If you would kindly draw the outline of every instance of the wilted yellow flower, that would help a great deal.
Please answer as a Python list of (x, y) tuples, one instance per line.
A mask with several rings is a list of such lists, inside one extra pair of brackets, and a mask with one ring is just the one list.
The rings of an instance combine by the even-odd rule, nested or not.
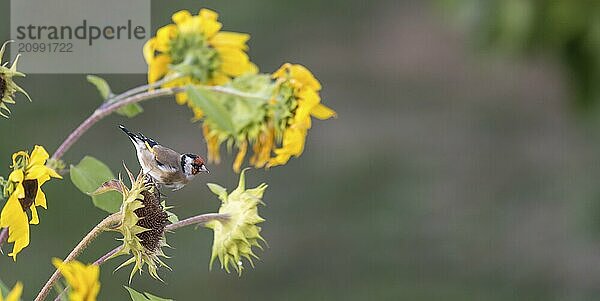
[(218, 196), (222, 203), (218, 213), (228, 215), (228, 220), (213, 220), (204, 225), (208, 228), (214, 229), (214, 238), (210, 263), (210, 268), (217, 257), (221, 263), (221, 267), (230, 273), (230, 265), (241, 275), (243, 268), (243, 264), (240, 258), (245, 257), (253, 266), (252, 257), (258, 258), (252, 251), (253, 246), (262, 248), (258, 241), (264, 241), (260, 234), (261, 228), (256, 225), (264, 221), (258, 214), (258, 205), (262, 203), (262, 197), (267, 185), (263, 183), (257, 187), (252, 189), (245, 189), (245, 170), (241, 172), (238, 186), (235, 190), (228, 194), (226, 189), (216, 184), (208, 184), (210, 190)]
[[(164, 87), (183, 86), (193, 83), (209, 85), (219, 85), (227, 82), (232, 78), (246, 73), (258, 71), (245, 52), (248, 48), (246, 44), (250, 37), (248, 34), (221, 31), (222, 24), (217, 21), (218, 16), (216, 12), (206, 9), (201, 9), (198, 15), (193, 15), (185, 9), (172, 15), (173, 23), (158, 29), (156, 36), (150, 39), (144, 46), (144, 57), (149, 67), (148, 72), (148, 82), (152, 83), (168, 75), (177, 74), (185, 76), (165, 84)], [(202, 117), (202, 112), (187, 101), (186, 93), (180, 93), (175, 97), (179, 104), (188, 104), (194, 111), (195, 117)]]
[(21, 92), (31, 101), (29, 95), (20, 87), (13, 81), (13, 77), (24, 77), (25, 74), (17, 71), (17, 64), (20, 54), (17, 55), (10, 68), (7, 68), (8, 62), (2, 63), (3, 55), (7, 44), (13, 41), (6, 41), (0, 48), (0, 115), (7, 118), (10, 113), (10, 110), (6, 104), (14, 104), (15, 102), (13, 98), (16, 92)]
[(285, 121), (282, 146), (274, 150), (276, 156), (270, 159), (267, 166), (273, 166), (285, 164), (291, 156), (300, 156), (303, 151), (307, 132), (311, 125), (311, 116), (315, 117), (322, 120), (328, 119), (336, 115), (335, 111), (322, 104), (318, 92), (321, 88), (320, 84), (309, 70), (302, 65), (285, 63), (277, 72), (273, 73), (273, 77), (279, 82), (279, 91), (284, 91), (291, 88), (291, 95), (287, 92), (277, 95), (280, 97), (289, 97), (289, 100), (281, 99), (285, 102), (289, 101), (295, 106), (292, 111), (292, 115)]
[(69, 296), (69, 301), (95, 301), (100, 289), (99, 275), (100, 273), (99, 266), (93, 264), (87, 265), (75, 260), (67, 262), (66, 263), (57, 258), (53, 258), (52, 261), (54, 265), (60, 272), (63, 275), (70, 287)]
[(20, 300), (23, 288), (23, 286), (21, 282), (17, 282), (14, 287), (5, 298), (4, 298), (0, 292), (0, 301), (18, 301)]
[(132, 185), (130, 189), (126, 187), (122, 180), (114, 180), (107, 182), (94, 193), (98, 194), (112, 190), (120, 192), (124, 198), (120, 210), (120, 224), (111, 230), (119, 232), (123, 235), (123, 245), (120, 251), (115, 254), (110, 258), (117, 256), (131, 254), (131, 258), (120, 265), (117, 270), (130, 264), (135, 263), (130, 276), (130, 281), (137, 271), (142, 271), (143, 265), (147, 264), (150, 275), (156, 279), (160, 279), (157, 273), (158, 265), (169, 267), (158, 258), (165, 257), (162, 247), (167, 245), (164, 235), (165, 227), (168, 223), (168, 214), (160, 199), (160, 193), (150, 179), (141, 173), (135, 179), (128, 169), (127, 171)]
[[(39, 224), (39, 219), (36, 207), (40, 206), (46, 209), (47, 207), (45, 194), (40, 187), (52, 177), (57, 178), (62, 178), (59, 174), (45, 165), (46, 161), (49, 157), (45, 149), (41, 146), (36, 145), (30, 156), (26, 151), (20, 151), (12, 155), (12, 166), (13, 170), (9, 176), (7, 184), (4, 190), (4, 194), (8, 199), (0, 214), (0, 227), (8, 227), (9, 231), (8, 243), (14, 242), (13, 250), (9, 255), (15, 260), (18, 253), (29, 244), (29, 224)], [(27, 214), (27, 210), (31, 211), (31, 220)]]
[[(299, 157), (303, 151), (308, 130), (311, 126), (311, 116), (320, 119), (327, 119), (337, 115), (334, 111), (321, 103), (319, 92), (321, 85), (308, 69), (300, 65), (292, 64), (284, 64), (279, 70), (269, 76), (262, 74), (245, 75), (237, 78), (224, 87), (241, 95), (249, 94), (253, 97), (247, 97), (232, 95), (220, 95), (204, 93), (203, 98), (213, 102), (213, 106), (220, 108), (212, 112), (220, 112), (221, 116), (206, 116), (203, 126), (204, 138), (207, 144), (209, 161), (218, 163), (220, 156), (219, 152), (221, 143), (228, 141), (228, 150), (234, 145), (238, 150), (233, 166), (236, 173), (240, 170), (250, 145), (254, 154), (250, 158), (249, 163), (256, 167), (273, 166), (285, 164), (293, 156)], [(229, 119), (233, 125), (228, 128), (223, 126), (228, 123), (218, 122), (218, 118)]]

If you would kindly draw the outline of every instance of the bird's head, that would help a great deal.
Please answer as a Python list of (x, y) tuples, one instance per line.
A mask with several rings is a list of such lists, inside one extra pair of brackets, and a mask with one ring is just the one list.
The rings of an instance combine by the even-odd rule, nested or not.
[(201, 172), (209, 173), (209, 170), (206, 168), (204, 160), (200, 156), (193, 154), (183, 154), (181, 157), (181, 164), (183, 172), (188, 176), (193, 176)]

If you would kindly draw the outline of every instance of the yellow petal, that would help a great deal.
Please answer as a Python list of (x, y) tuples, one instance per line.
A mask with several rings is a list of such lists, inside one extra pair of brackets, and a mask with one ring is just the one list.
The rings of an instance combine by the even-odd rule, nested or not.
[(246, 44), (250, 37), (250, 35), (248, 34), (232, 32), (218, 32), (210, 41), (211, 45), (218, 48), (223, 47), (235, 48), (243, 50), (247, 50), (248, 48)]
[(325, 120), (335, 116), (337, 116), (336, 112), (330, 108), (322, 104), (317, 104), (311, 111), (311, 115), (318, 119)]
[(179, 105), (183, 105), (187, 103), (188, 99), (187, 97), (187, 93), (183, 92), (176, 94), (176, 101)]
[(253, 147), (254, 154), (250, 160), (250, 163), (254, 165), (255, 167), (259, 168), (263, 167), (267, 163), (270, 158), (271, 153), (274, 143), (274, 128), (269, 128), (269, 129), (261, 133), (258, 138)]
[(306, 136), (306, 130), (290, 127), (285, 130), (283, 137), (282, 147), (274, 150), (276, 157), (269, 160), (268, 167), (286, 164), (287, 162), (292, 155), (298, 157), (303, 152)]
[(233, 168), (236, 173), (239, 173), (240, 169), (241, 166), (244, 160), (245, 156), (247, 152), (247, 142), (245, 141), (243, 141), (239, 147), (239, 150), (234, 161)]
[(146, 42), (143, 47), (143, 55), (146, 62), (149, 65), (153, 62), (155, 54), (157, 38), (153, 37)]
[(24, 173), (22, 169), (18, 169), (12, 171), (9, 176), (8, 181), (17, 183), (21, 183), (24, 179)]
[(36, 165), (29, 168), (26, 172), (25, 177), (26, 181), (28, 179), (41, 179), (48, 180), (45, 178), (49, 178), (49, 173), (50, 169), (43, 165)]
[[(33, 204), (30, 208), (32, 217), (29, 223), (31, 224), (35, 224), (35, 225), (39, 224), (39, 218), (36, 207)], [(39, 195), (39, 192), (38, 193)]]
[(43, 146), (35, 145), (30, 157), (28, 167), (30, 167), (36, 165), (44, 165), (46, 161), (49, 157), (48, 153)]
[[(20, 300), (22, 294), (23, 288), (23, 286), (21, 282), (17, 282), (14, 287), (9, 293), (6, 297), (5, 301), (16, 301)], [(2, 301), (2, 297), (0, 293), (0, 301)]]
[(318, 91), (321, 89), (321, 85), (318, 81), (313, 75), (307, 68), (303, 66), (298, 64), (293, 64), (295, 65), (290, 66), (290, 74), (292, 78), (300, 82), (304, 86), (306, 86)]
[(99, 277), (99, 267), (93, 264), (87, 265), (75, 260), (66, 263), (57, 258), (53, 258), (52, 262), (55, 266), (63, 275), (69, 285), (70, 285), (71, 289), (69, 296), (71, 301), (95, 301), (100, 288)]
[(216, 48), (217, 51), (221, 60), (221, 70), (226, 74), (235, 77), (246, 73), (251, 70), (251, 66), (249, 63), (249, 58), (247, 54), (243, 51), (238, 49), (228, 48)]
[(287, 76), (289, 68), (292, 65), (289, 63), (284, 63), (279, 69), (274, 72), (273, 71), (272, 77), (275, 78), (284, 78)]
[(212, 10), (204, 8), (200, 9), (198, 14), (201, 18), (211, 20), (217, 20), (218, 18), (218, 13)]
[(207, 9), (201, 9), (199, 12), (200, 28), (202, 32), (206, 38), (211, 38), (221, 29), (222, 25), (221, 23), (217, 21), (218, 15), (217, 13), (211, 10)]
[(203, 131), (203, 135), (207, 145), (207, 150), (208, 158), (209, 162), (220, 163), (220, 143), (217, 134), (211, 134), (210, 130), (207, 124), (205, 122), (202, 127)]
[(47, 209), (46, 197), (44, 192), (42, 191), (41, 186), (42, 185), (39, 185), (36, 196), (34, 204), (37, 206), (40, 206), (44, 208), (45, 209)]
[(299, 124), (305, 122), (306, 119), (309, 119), (311, 112), (315, 106), (319, 104), (320, 100), (320, 96), (312, 89), (302, 89), (297, 93), (298, 101), (298, 106), (295, 113), (294, 118), (294, 122)]
[(189, 11), (185, 10), (180, 10), (172, 15), (172, 19), (175, 24), (179, 25), (184, 23), (189, 20), (192, 16)]
[(178, 33), (177, 26), (174, 24), (169, 24), (162, 27), (157, 30), (156, 39), (156, 50), (163, 52), (168, 52), (170, 47), (170, 41), (177, 37)]
[(62, 179), (62, 176), (55, 171), (54, 169), (47, 167), (46, 167), (48, 171), (48, 175), (50, 175), (50, 176), (55, 178)]
[(14, 243), (12, 252), (7, 255), (11, 256), (16, 262), (16, 255), (29, 244), (29, 227), (27, 214), (23, 210), (18, 198), (18, 194), (23, 194), (22, 188), (17, 188), (11, 195), (5, 205), (0, 214), (0, 227), (9, 229), (8, 243)]
[(167, 73), (169, 64), (171, 63), (171, 58), (167, 55), (161, 54), (156, 56), (149, 66), (148, 79), (148, 83), (153, 83), (161, 78)]

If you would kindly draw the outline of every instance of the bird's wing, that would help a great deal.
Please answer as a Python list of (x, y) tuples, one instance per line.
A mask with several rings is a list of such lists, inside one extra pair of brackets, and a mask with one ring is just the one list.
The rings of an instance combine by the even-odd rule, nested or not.
[(154, 153), (154, 157), (157, 163), (158, 163), (158, 167), (168, 172), (172, 172), (177, 171), (181, 169), (180, 164), (180, 154), (171, 149), (160, 145), (154, 145), (152, 148), (152, 152)]

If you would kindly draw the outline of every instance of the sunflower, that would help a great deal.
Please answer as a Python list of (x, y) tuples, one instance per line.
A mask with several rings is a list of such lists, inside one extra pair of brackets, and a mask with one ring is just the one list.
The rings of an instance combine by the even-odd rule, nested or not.
[(161, 199), (161, 195), (152, 181), (145, 175), (141, 173), (136, 178), (126, 169), (128, 175), (131, 182), (131, 188), (127, 188), (121, 179), (105, 182), (94, 194), (100, 194), (108, 191), (115, 190), (122, 194), (123, 200), (119, 213), (120, 217), (119, 226), (111, 230), (119, 232), (123, 235), (123, 245), (119, 252), (115, 253), (111, 258), (123, 255), (132, 255), (132, 257), (121, 264), (118, 269), (133, 263), (134, 265), (130, 275), (130, 281), (137, 271), (141, 272), (144, 265), (148, 265), (149, 274), (153, 277), (160, 280), (157, 271), (158, 265), (168, 267), (159, 257), (166, 257), (161, 248), (167, 246), (164, 234), (165, 228), (168, 223), (168, 213)]
[(321, 90), (321, 85), (309, 70), (302, 65), (285, 63), (280, 69), (273, 73), (273, 78), (277, 80), (278, 90), (277, 101), (288, 106), (290, 114), (285, 117), (275, 121), (278, 126), (275, 129), (282, 132), (283, 139), (281, 147), (274, 149), (275, 157), (269, 159), (267, 166), (283, 165), (288, 161), (291, 156), (297, 157), (301, 155), (304, 149), (307, 132), (311, 125), (311, 116), (323, 120), (336, 116), (335, 111), (320, 103), (321, 99), (318, 92)]
[(15, 102), (13, 98), (16, 92), (22, 92), (31, 102), (31, 99), (27, 93), (13, 81), (13, 77), (24, 77), (26, 74), (17, 71), (17, 64), (20, 54), (17, 55), (10, 68), (7, 67), (8, 62), (2, 63), (3, 55), (7, 44), (13, 41), (6, 41), (0, 48), (0, 116), (7, 118), (9, 113), (10, 115), (10, 110), (6, 104), (14, 104)]
[[(12, 166), (13, 170), (9, 176), (7, 184), (4, 190), (4, 194), (8, 199), (0, 214), (0, 227), (8, 227), (9, 231), (8, 243), (14, 243), (12, 252), (8, 254), (15, 260), (18, 253), (29, 244), (29, 224), (39, 224), (39, 219), (36, 207), (40, 206), (46, 209), (47, 207), (45, 194), (40, 187), (52, 177), (57, 178), (62, 178), (58, 173), (45, 165), (49, 156), (45, 149), (41, 146), (36, 145), (30, 156), (26, 151), (20, 151), (12, 155)], [(27, 210), (31, 211), (31, 220), (27, 214)]]
[(53, 265), (57, 268), (64, 277), (69, 285), (70, 289), (69, 296), (69, 301), (95, 301), (100, 290), (99, 275), (100, 273), (99, 266), (94, 264), (86, 265), (76, 260), (67, 262), (64, 262), (57, 258), (53, 258), (52, 261)]
[[(247, 154), (251, 149), (253, 153), (249, 160), (250, 164), (259, 168), (286, 164), (292, 156), (298, 157), (302, 154), (308, 130), (311, 126), (312, 117), (324, 120), (336, 115), (335, 111), (322, 104), (319, 94), (321, 85), (309, 70), (303, 66), (295, 64), (285, 64), (271, 75), (263, 74), (250, 74), (237, 77), (223, 87), (239, 93), (252, 95), (252, 97), (244, 97), (204, 93), (204, 98), (211, 98), (214, 103), (222, 107), (221, 111), (234, 125), (228, 129), (220, 124), (217, 117), (207, 115), (203, 124), (203, 131), (208, 150), (209, 161), (218, 163), (220, 159), (220, 145), (226, 141), (229, 150), (234, 144), (238, 151), (233, 164), (234, 171), (239, 172)], [(193, 96), (192, 101), (197, 100)]]
[[(248, 50), (247, 42), (250, 38), (249, 34), (221, 31), (222, 24), (217, 21), (218, 16), (216, 12), (206, 9), (202, 9), (195, 16), (186, 10), (179, 11), (172, 15), (173, 24), (167, 25), (157, 30), (156, 36), (150, 39), (144, 46), (144, 57), (148, 65), (148, 82), (152, 83), (164, 77), (171, 75), (181, 75), (163, 86), (164, 87), (185, 86), (189, 84), (220, 85), (226, 83), (232, 78), (247, 73), (257, 72), (257, 67), (251, 62), (245, 51)], [(181, 105), (188, 104), (192, 109), (196, 118), (201, 118), (202, 112), (189, 103), (185, 93), (178, 93), (175, 100)]]
[(216, 194), (221, 201), (220, 214), (226, 214), (229, 218), (226, 220), (212, 220), (204, 226), (214, 231), (214, 237), (211, 257), (209, 266), (212, 267), (214, 260), (218, 258), (222, 267), (229, 273), (231, 265), (241, 276), (243, 268), (242, 258), (244, 258), (253, 266), (252, 258), (258, 258), (254, 253), (252, 249), (254, 247), (262, 248), (259, 241), (266, 242), (260, 234), (261, 229), (257, 224), (266, 221), (258, 215), (258, 205), (263, 204), (262, 199), (264, 192), (267, 187), (264, 183), (253, 189), (245, 189), (245, 170), (243, 170), (240, 175), (238, 187), (230, 193), (227, 193), (226, 189), (216, 184), (209, 183), (208, 186), (211, 191)]

